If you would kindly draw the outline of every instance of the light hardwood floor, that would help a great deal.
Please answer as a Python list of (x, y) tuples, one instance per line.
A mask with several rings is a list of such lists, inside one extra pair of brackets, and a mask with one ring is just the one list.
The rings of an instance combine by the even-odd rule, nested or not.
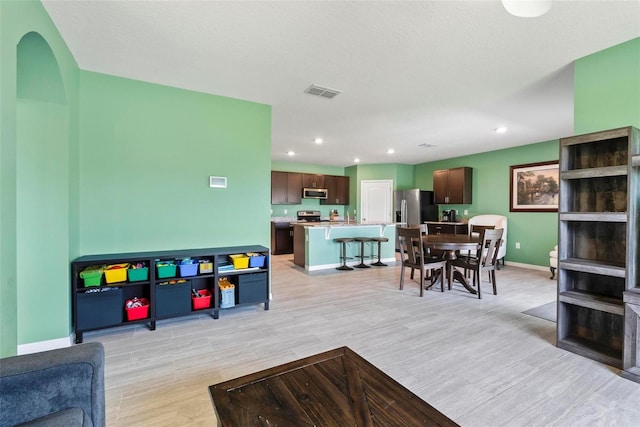
[(484, 283), (483, 299), (479, 300), (457, 284), (451, 292), (429, 291), (420, 299), (418, 284), (407, 280), (404, 291), (398, 291), (399, 267), (393, 266), (343, 272), (334, 270), (308, 275), (293, 265), (291, 255), (272, 256), (272, 299), (270, 311), (264, 311), (262, 305), (239, 307), (222, 312), (218, 321), (202, 314), (159, 323), (155, 332), (139, 326), (106, 330), (85, 334), (85, 341), (102, 341), (106, 350), (106, 401), (108, 426), (212, 426), (216, 421), (207, 389), (209, 385), (344, 345), (348, 346), (462, 426), (640, 426), (640, 385), (621, 378), (617, 370), (555, 347), (555, 323), (523, 314), (525, 310), (553, 301), (556, 293), (556, 282), (549, 279), (549, 273), (509, 266), (497, 272), (498, 296), (491, 294), (489, 282)]

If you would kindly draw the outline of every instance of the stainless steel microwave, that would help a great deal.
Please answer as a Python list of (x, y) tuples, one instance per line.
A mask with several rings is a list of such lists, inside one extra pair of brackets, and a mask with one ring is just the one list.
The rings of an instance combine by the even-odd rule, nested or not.
[(303, 192), (302, 197), (305, 198), (323, 199), (327, 199), (327, 189), (309, 188), (303, 188)]

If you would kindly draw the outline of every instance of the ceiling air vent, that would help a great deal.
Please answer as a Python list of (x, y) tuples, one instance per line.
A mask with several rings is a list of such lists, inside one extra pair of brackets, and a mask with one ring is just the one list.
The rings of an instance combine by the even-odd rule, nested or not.
[(304, 92), (313, 95), (315, 95), (326, 98), (331, 99), (343, 91), (324, 87), (313, 84), (307, 88)]

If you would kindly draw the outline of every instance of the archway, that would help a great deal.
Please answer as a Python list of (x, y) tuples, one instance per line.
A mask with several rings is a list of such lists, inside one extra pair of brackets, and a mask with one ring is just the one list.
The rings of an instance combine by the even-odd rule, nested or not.
[(50, 46), (40, 34), (31, 32), (23, 36), (17, 46), (16, 113), (16, 249), (17, 283), (17, 344), (33, 343), (69, 335), (69, 316), (60, 316), (61, 311), (68, 314), (70, 305), (68, 288), (69, 234), (69, 115), (64, 85), (58, 63)]

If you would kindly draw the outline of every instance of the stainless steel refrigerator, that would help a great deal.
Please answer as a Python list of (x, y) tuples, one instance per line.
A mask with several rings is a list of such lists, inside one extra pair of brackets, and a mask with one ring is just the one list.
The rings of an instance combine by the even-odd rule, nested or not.
[[(408, 190), (396, 190), (394, 195), (395, 219), (397, 225), (402, 226), (422, 224), (426, 221), (438, 221), (438, 206), (434, 204), (434, 198), (433, 191), (428, 191), (416, 189)], [(398, 242), (396, 240), (396, 249), (399, 250)]]
[(426, 221), (438, 221), (438, 206), (433, 204), (434, 199), (433, 195), (433, 191), (427, 191), (416, 189), (408, 190), (396, 190), (394, 199), (396, 223), (403, 225), (407, 225), (422, 224)]

